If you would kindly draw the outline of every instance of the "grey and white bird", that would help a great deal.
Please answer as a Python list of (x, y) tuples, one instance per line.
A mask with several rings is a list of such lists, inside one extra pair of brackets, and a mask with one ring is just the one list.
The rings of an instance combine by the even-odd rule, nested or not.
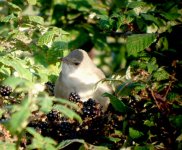
[(108, 98), (102, 96), (104, 92), (111, 93), (112, 93), (112, 90), (110, 86), (106, 82), (100, 83), (96, 86), (97, 83), (101, 80), (105, 78), (105, 76), (103, 72), (95, 65), (88, 55), (87, 52), (81, 49), (75, 49), (77, 50), (73, 50), (70, 54), (65, 57), (61, 59), (62, 63), (62, 69), (56, 82), (55, 85), (54, 93), (55, 97), (61, 98), (68, 99), (71, 92), (75, 92), (80, 96), (82, 101), (86, 101), (90, 98), (92, 98), (98, 102), (103, 106), (104, 111), (106, 111), (108, 106), (110, 102)]

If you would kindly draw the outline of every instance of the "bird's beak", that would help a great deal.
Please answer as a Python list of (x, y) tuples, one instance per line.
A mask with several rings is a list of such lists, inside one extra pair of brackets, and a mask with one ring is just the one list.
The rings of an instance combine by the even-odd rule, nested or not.
[(68, 62), (68, 59), (65, 57), (63, 57), (59, 59), (61, 62)]

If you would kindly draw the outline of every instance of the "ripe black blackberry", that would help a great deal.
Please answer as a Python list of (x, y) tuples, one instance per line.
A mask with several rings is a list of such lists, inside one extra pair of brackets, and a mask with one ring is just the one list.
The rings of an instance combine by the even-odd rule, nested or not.
[(50, 130), (49, 123), (45, 121), (40, 121), (38, 124), (38, 126), (41, 130), (41, 134), (45, 136), (48, 136), (50, 132)]
[(54, 95), (54, 89), (55, 85), (52, 83), (48, 81), (48, 82), (45, 83), (45, 91), (48, 92), (49, 95), (52, 96)]
[(60, 119), (60, 112), (56, 110), (50, 110), (52, 111), (48, 113), (47, 116), (48, 121), (56, 121)]
[(75, 102), (79, 102), (80, 100), (80, 96), (75, 92), (71, 92), (69, 96), (69, 100)]
[(95, 100), (94, 100), (90, 98), (91, 99), (87, 99), (89, 100), (83, 103), (82, 113), (83, 117), (91, 117), (92, 118), (96, 116), (101, 114), (102, 111), (101, 108), (100, 104), (95, 102)]
[(60, 121), (61, 122), (57, 122), (55, 125), (56, 131), (57, 129), (57, 134), (62, 136), (67, 135), (72, 132), (73, 128), (73, 127), (72, 123), (71, 123), (67, 121), (64, 122)]
[(9, 86), (1, 85), (0, 88), (0, 94), (3, 96), (9, 96), (12, 92), (12, 88)]

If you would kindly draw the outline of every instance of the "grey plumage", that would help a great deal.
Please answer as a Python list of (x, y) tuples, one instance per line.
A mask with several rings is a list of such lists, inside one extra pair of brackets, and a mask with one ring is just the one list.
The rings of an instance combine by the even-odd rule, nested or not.
[(75, 49), (77, 50), (72, 51), (69, 55), (63, 58), (62, 59), (62, 70), (56, 82), (55, 87), (54, 93), (56, 97), (65, 98), (63, 99), (68, 99), (71, 92), (75, 92), (79, 94), (80, 96), (82, 101), (85, 101), (91, 98), (95, 99), (97, 101), (103, 106), (104, 110), (106, 110), (108, 106), (109, 102), (108, 98), (102, 96), (102, 94), (106, 92), (111, 93), (112, 91), (109, 85), (105, 82), (101, 84), (99, 84), (96, 88), (96, 83), (105, 78), (105, 76), (103, 72), (98, 68), (96, 66), (89, 57), (87, 53), (83, 50), (79, 49)]

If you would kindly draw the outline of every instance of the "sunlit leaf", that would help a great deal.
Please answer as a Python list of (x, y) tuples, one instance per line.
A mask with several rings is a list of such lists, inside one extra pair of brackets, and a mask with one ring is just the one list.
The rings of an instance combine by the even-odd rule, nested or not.
[(36, 4), (37, 0), (27, 0), (29, 4), (34, 5)]
[(55, 34), (53, 31), (49, 31), (47, 32), (40, 37), (38, 41), (38, 45), (43, 46), (44, 45), (48, 45), (50, 42), (51, 44)]
[(165, 80), (169, 78), (169, 73), (162, 68), (159, 68), (153, 75), (154, 78), (158, 81)]
[(137, 139), (144, 135), (141, 131), (136, 130), (131, 127), (129, 129), (129, 136), (133, 139)]
[(84, 144), (86, 142), (84, 140), (80, 139), (72, 139), (70, 140), (65, 140), (60, 143), (59, 144), (57, 147), (57, 149), (62, 149), (73, 143), (80, 143)]
[(53, 108), (59, 111), (63, 114), (71, 119), (75, 119), (80, 123), (82, 123), (82, 120), (80, 116), (74, 111), (70, 109), (65, 106), (61, 105), (54, 105), (54, 107)]
[(128, 55), (132, 55), (137, 56), (137, 53), (144, 50), (144, 49), (149, 47), (155, 40), (156, 39), (156, 35), (154, 34), (133, 34), (135, 35), (128, 36), (127, 43), (126, 43)]
[(8, 22), (17, 18), (13, 15), (15, 14), (11, 14), (5, 17), (0, 18), (0, 22)]
[(32, 75), (28, 68), (24, 68), (26, 67), (24, 63), (25, 63), (25, 62), (19, 59), (15, 58), (14, 59), (12, 58), (7, 57), (3, 57), (0, 59), (0, 63), (2, 63), (7, 66), (9, 66), (13, 68), (18, 72), (18, 76), (26, 79), (30, 80), (32, 79)]
[(130, 8), (134, 8), (143, 6), (147, 3), (139, 1), (132, 1), (134, 2), (129, 2), (127, 7)]
[(11, 142), (7, 143), (9, 142), (4, 142), (0, 141), (0, 149), (5, 150), (16, 150), (16, 147), (15, 143), (9, 143)]
[(31, 22), (37, 23), (42, 25), (43, 23), (44, 25), (44, 19), (42, 17), (38, 16), (27, 16), (23, 17), (26, 18)]
[(7, 126), (8, 130), (13, 134), (18, 134), (25, 128), (28, 123), (28, 118), (29, 118), (31, 114), (30, 107), (29, 109), (30, 104), (29, 104), (28, 100), (24, 100), (23, 104), (20, 106), (19, 107), (19, 111), (18, 111), (14, 113), (9, 121), (6, 126)]
[(56, 142), (54, 140), (48, 137), (44, 137), (38, 133), (32, 128), (27, 127), (29, 128), (25, 129), (32, 135), (34, 136), (32, 141), (30, 145), (26, 146), (30, 149), (37, 149), (52, 150), (58, 150), (55, 148)]

